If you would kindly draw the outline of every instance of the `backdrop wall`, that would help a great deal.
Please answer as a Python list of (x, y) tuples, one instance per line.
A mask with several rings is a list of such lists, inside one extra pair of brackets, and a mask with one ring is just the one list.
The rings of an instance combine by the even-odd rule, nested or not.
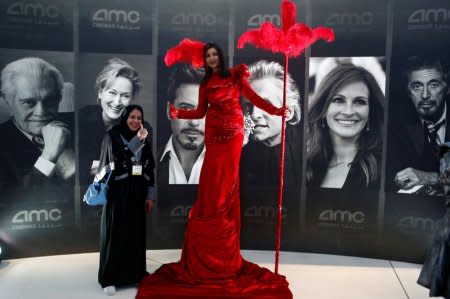
[[(297, 20), (312, 26), (327, 25), (335, 30), (336, 41), (330, 45), (320, 41), (302, 56), (290, 61), (290, 98), (288, 103), (295, 116), (287, 125), (287, 151), (282, 250), (320, 252), (395, 259), (420, 262), (445, 211), (444, 196), (424, 179), (414, 186), (408, 185), (408, 175), (439, 172), (436, 162), (437, 143), (450, 141), (450, 130), (447, 126), (449, 91), (450, 2), (446, 0), (372, 0), (363, 2), (344, 0), (297, 1)], [(118, 0), (50, 0), (28, 1), (0, 0), (0, 68), (25, 57), (38, 57), (54, 66), (62, 76), (61, 101), (52, 104), (58, 109), (57, 119), (65, 124), (69, 132), (64, 153), (66, 167), (50, 177), (35, 178), (32, 174), (40, 149), (18, 124), (21, 116), (12, 107), (17, 94), (4, 95), (0, 101), (0, 130), (3, 142), (0, 152), (0, 242), (7, 258), (92, 251), (98, 249), (99, 209), (83, 205), (81, 198), (92, 177), (89, 170), (100, 143), (103, 130), (96, 79), (110, 59), (121, 59), (136, 69), (142, 81), (142, 89), (132, 101), (143, 106), (146, 120), (153, 126), (153, 148), (157, 160), (158, 206), (148, 218), (148, 248), (181, 248), (187, 216), (195, 198), (203, 148), (204, 121), (168, 121), (165, 102), (173, 99), (176, 105), (195, 106), (199, 76), (186, 77), (186, 70), (196, 73), (187, 66), (166, 67), (163, 62), (165, 52), (185, 37), (216, 42), (224, 49), (230, 66), (242, 63), (250, 65), (253, 75), (252, 86), (275, 105), (280, 105), (281, 88), (274, 76), (261, 88), (258, 67), (277, 73), (282, 65), (281, 57), (254, 48), (236, 49), (237, 38), (245, 31), (259, 27), (265, 20), (280, 25), (279, 0), (248, 1)], [(274, 249), (275, 241), (279, 125), (242, 99), (243, 108), (258, 126), (243, 149), (241, 167), (242, 247), (246, 249)], [(185, 181), (175, 181), (168, 169), (167, 148), (174, 143), (182, 150), (194, 151), (199, 157), (191, 171), (179, 174)], [(331, 108), (346, 103), (348, 94), (355, 95), (349, 103), (358, 109), (347, 119), (333, 118)], [(424, 133), (424, 119), (435, 113), (444, 123), (432, 139)], [(339, 161), (332, 154), (346, 149), (349, 141), (359, 149), (353, 161)], [(341, 79), (350, 74), (352, 68), (339, 72), (350, 64), (370, 79)], [(2, 92), (8, 83), (27, 91), (32, 84), (3, 79)]]

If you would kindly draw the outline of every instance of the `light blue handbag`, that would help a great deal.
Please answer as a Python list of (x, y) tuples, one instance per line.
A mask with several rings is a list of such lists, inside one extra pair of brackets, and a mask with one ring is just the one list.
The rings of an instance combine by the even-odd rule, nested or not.
[(106, 196), (107, 196), (108, 184), (112, 171), (111, 169), (106, 180), (107, 181), (99, 180), (101, 181), (91, 183), (88, 188), (83, 198), (83, 200), (87, 205), (92, 206), (97, 206), (106, 204), (107, 199)]

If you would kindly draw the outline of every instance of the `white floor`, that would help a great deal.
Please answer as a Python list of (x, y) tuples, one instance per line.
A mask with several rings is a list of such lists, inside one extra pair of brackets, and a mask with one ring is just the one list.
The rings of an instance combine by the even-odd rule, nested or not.
[[(416, 284), (421, 265), (381, 260), (329, 255), (304, 253), (282, 252), (280, 259), (280, 273), (286, 275), (290, 284), (290, 288), (296, 299), (402, 299), (423, 299), (428, 298), (428, 290)], [(65, 255), (11, 260), (1, 261), (0, 266), (0, 299), (86, 299), (107, 298), (97, 283), (98, 252), (85, 254)], [(148, 271), (152, 272), (162, 264), (178, 260), (181, 250), (149, 250), (147, 254), (147, 261)], [(274, 253), (269, 251), (245, 251), (241, 251), (245, 258), (273, 270)], [(119, 289), (115, 296), (108, 298), (123, 299), (133, 299), (138, 288)]]

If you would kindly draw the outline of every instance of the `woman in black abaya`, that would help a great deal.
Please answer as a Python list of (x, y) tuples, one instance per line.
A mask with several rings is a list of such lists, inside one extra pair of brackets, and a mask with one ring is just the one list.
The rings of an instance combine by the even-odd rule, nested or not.
[(148, 132), (143, 126), (144, 121), (142, 108), (137, 105), (129, 105), (122, 114), (120, 123), (107, 132), (103, 138), (101, 151), (99, 172), (96, 176), (96, 180), (106, 179), (112, 170), (111, 176), (108, 184), (107, 201), (102, 212), (100, 231), (100, 260), (98, 280), (107, 295), (115, 295), (115, 287), (137, 283), (147, 274), (145, 254), (146, 246), (145, 212), (150, 212), (153, 206), (154, 178), (154, 161), (149, 141), (147, 140)]

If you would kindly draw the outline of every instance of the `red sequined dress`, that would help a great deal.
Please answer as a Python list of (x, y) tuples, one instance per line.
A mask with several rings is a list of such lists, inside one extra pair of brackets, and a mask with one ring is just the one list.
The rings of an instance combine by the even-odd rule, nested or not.
[(240, 253), (240, 208), (239, 185), (239, 165), (244, 133), (242, 112), (239, 99), (241, 93), (258, 107), (272, 114), (282, 114), (281, 109), (275, 107), (260, 97), (252, 90), (247, 81), (248, 71), (246, 65), (240, 65), (230, 70), (230, 77), (223, 78), (214, 73), (205, 85), (201, 85), (199, 93), (199, 104), (196, 110), (178, 110), (178, 118), (201, 118), (206, 114), (206, 125), (205, 136), (206, 152), (201, 172), (197, 198), (190, 212), (180, 261), (163, 265), (151, 275), (146, 276), (141, 282), (136, 298), (141, 299), (155, 298), (160, 299), (190, 298), (293, 298), (284, 277), (243, 259)]

